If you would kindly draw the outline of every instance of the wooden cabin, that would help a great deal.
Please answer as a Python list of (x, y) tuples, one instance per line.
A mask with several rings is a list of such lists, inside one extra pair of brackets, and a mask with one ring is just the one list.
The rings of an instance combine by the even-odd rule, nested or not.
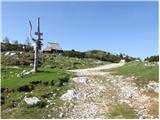
[(64, 50), (60, 47), (59, 43), (53, 43), (49, 42), (46, 49), (43, 50), (43, 53), (62, 53), (63, 51)]

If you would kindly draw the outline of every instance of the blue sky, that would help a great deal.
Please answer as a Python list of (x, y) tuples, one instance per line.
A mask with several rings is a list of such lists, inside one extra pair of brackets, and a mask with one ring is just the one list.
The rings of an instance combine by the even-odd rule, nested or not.
[(158, 2), (119, 2), (108, 2), (110, 1), (102, 2), (57, 2), (52, 1), (48, 2), (2, 2), (2, 39), (6, 36), (11, 40), (17, 40), (22, 43), (24, 43), (29, 31), (29, 25), (28, 21), (31, 19), (34, 33), (36, 29), (36, 20), (38, 16), (41, 18), (41, 30), (44, 34), (43, 39), (43, 48), (47, 47), (46, 46), (47, 42), (53, 42), (60, 43), (61, 47), (68, 50), (73, 49), (83, 51), (97, 49), (119, 54), (120, 53), (125, 53), (131, 56), (143, 58), (153, 55), (158, 54)]

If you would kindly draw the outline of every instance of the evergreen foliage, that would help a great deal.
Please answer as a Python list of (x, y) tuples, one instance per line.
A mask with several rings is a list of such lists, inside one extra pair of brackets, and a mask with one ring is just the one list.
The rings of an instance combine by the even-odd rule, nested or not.
[(63, 55), (66, 56), (70, 57), (85, 58), (92, 58), (100, 60), (105, 61), (116, 63), (118, 63), (121, 59), (125, 59), (127, 63), (128, 62), (133, 61), (137, 59), (140, 60), (140, 58), (135, 58), (127, 55), (119, 54), (119, 55), (117, 54), (115, 55), (111, 53), (99, 50), (92, 50), (85, 52), (81, 52), (73, 50), (69, 51), (64, 51)]
[(158, 62), (159, 60), (159, 55), (156, 55), (152, 56), (145, 58), (145, 61), (154, 62)]

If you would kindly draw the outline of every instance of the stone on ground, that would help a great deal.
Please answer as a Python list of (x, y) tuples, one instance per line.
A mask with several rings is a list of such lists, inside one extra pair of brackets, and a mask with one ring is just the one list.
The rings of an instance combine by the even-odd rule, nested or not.
[(73, 99), (73, 98), (77, 96), (78, 92), (78, 91), (74, 89), (75, 90), (68, 90), (67, 93), (64, 94), (59, 98), (64, 101), (69, 101)]
[(149, 91), (153, 91), (157, 93), (159, 93), (159, 83), (152, 81), (150, 81), (148, 85), (147, 86), (147, 87)]
[(24, 100), (27, 104), (33, 106), (31, 105), (35, 105), (39, 102), (41, 101), (36, 97), (28, 97), (30, 98), (25, 97)]

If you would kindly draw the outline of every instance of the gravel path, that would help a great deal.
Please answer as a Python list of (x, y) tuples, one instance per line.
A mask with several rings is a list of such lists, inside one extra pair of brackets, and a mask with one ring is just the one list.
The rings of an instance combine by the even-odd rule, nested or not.
[(78, 91), (76, 97), (70, 101), (66, 101), (64, 106), (62, 109), (62, 113), (60, 114), (60, 118), (81, 119), (93, 119), (97, 118), (106, 119), (111, 118), (109, 108), (118, 103), (121, 104), (126, 104), (134, 109), (139, 119), (140, 118), (157, 118), (158, 116), (151, 115), (149, 109), (151, 105), (151, 101), (154, 102), (158, 102), (158, 98), (148, 97), (150, 96), (143, 95), (140, 91), (136, 86), (134, 82), (131, 81), (135, 79), (134, 77), (126, 78), (123, 76), (118, 76), (112, 75), (108, 72), (104, 72), (100, 70), (102, 70), (114, 68), (119, 67), (125, 65), (123, 63), (119, 63), (115, 64), (111, 64), (100, 66), (95, 68), (83, 69), (75, 70), (71, 70), (69, 71), (76, 72), (77, 75), (78, 76), (72, 79), (75, 82), (76, 86), (76, 90)]

